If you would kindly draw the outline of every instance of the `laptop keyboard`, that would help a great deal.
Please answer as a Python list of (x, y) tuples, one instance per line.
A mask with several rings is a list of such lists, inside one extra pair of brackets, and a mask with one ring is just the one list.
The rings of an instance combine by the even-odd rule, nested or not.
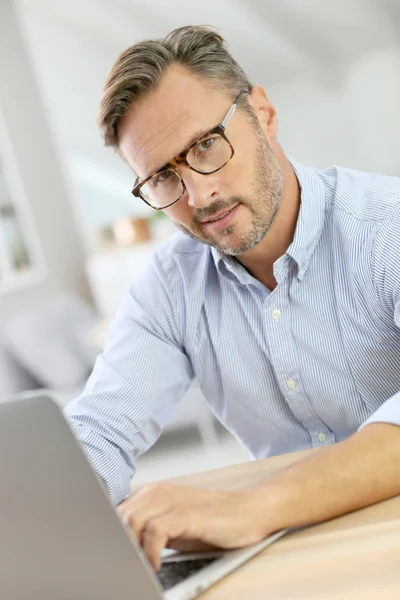
[(214, 562), (218, 558), (206, 558), (204, 559), (186, 560), (162, 564), (160, 571), (156, 573), (161, 585), (165, 591), (168, 590), (197, 572)]

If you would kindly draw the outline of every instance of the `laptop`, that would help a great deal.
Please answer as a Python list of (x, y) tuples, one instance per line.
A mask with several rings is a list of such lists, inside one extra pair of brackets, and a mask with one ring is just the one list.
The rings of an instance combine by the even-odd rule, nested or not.
[(1, 597), (10, 600), (188, 600), (194, 598), (286, 533), (282, 530), (258, 544), (243, 549), (225, 552), (190, 554), (182, 554), (166, 551), (162, 568), (158, 575), (154, 572), (136, 539), (112, 506), (99, 480), (92, 469), (53, 396), (44, 392), (24, 395), (18, 399), (0, 404), (0, 567)]

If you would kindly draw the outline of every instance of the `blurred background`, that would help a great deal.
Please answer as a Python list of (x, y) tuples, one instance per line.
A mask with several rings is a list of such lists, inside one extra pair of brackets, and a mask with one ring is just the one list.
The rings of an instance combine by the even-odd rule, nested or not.
[[(103, 83), (119, 51), (144, 38), (162, 37), (176, 27), (189, 24), (216, 25), (251, 80), (262, 84), (279, 113), (279, 139), (287, 154), (316, 168), (339, 164), (358, 169), (400, 175), (400, 4), (399, 0), (362, 0), (327, 2), (319, 0), (217, 0), (187, 1), (133, 0), (0, 0), (0, 400), (20, 391), (38, 388), (54, 389), (63, 405), (79, 394), (104, 343), (109, 325), (125, 289), (144, 267), (155, 246), (175, 233), (173, 224), (131, 196), (132, 176), (125, 164), (108, 149), (103, 148), (95, 123)], [(138, 460), (138, 482), (247, 460), (247, 452), (214, 420), (195, 382), (171, 424), (151, 451)]]

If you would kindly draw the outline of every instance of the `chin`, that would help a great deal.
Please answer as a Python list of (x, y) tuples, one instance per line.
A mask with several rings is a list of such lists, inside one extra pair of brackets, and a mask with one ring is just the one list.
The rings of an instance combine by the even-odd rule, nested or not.
[(242, 253), (243, 255), (246, 250), (244, 248), (244, 251), (241, 247), (237, 247), (223, 246), (225, 247), (220, 246), (216, 246), (216, 247), (222, 254), (233, 257), (240, 256)]
[(226, 255), (235, 257), (245, 253), (249, 250), (248, 244), (243, 244), (243, 241), (237, 241), (237, 243), (220, 244), (216, 243), (214, 244), (217, 249), (221, 252)]
[(234, 239), (228, 240), (226, 244), (222, 243), (214, 245), (223, 253), (230, 256), (237, 256), (245, 254), (262, 241), (267, 231), (264, 227), (259, 229), (247, 231), (246, 234), (239, 235), (235, 234)]

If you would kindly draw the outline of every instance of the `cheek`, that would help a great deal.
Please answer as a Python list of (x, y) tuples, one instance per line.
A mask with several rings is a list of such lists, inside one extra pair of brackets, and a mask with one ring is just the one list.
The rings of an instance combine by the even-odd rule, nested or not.
[(163, 211), (171, 220), (179, 224), (186, 226), (191, 223), (192, 219), (192, 210), (183, 196), (177, 203)]
[(233, 158), (225, 168), (227, 169), (225, 173), (226, 177), (225, 181), (228, 189), (230, 191), (230, 195), (240, 195), (241, 192), (245, 194), (249, 190), (249, 186), (252, 182), (255, 170), (255, 163), (254, 158), (255, 154), (254, 145), (248, 142), (250, 140), (243, 140), (241, 144), (239, 144)]

